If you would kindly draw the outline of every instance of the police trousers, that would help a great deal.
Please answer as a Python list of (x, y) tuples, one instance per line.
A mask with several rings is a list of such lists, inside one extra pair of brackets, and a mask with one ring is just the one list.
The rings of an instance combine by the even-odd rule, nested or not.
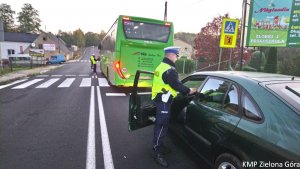
[(155, 154), (160, 154), (161, 147), (164, 143), (164, 138), (165, 138), (167, 134), (170, 116), (170, 110), (172, 101), (165, 103), (161, 101), (154, 101), (154, 103), (157, 109), (156, 112), (156, 118), (154, 130), (153, 145), (153, 150)]

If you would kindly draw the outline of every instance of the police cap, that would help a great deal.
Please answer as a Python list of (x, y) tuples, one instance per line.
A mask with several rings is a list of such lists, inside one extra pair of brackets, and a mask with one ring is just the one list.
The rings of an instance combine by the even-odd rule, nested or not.
[(179, 54), (180, 47), (172, 46), (164, 48), (165, 53), (170, 53)]

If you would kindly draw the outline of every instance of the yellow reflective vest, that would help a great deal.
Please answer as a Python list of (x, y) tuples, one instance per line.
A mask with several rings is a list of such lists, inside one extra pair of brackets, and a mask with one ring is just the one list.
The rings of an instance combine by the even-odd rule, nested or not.
[(96, 64), (96, 61), (94, 57), (92, 56), (90, 56), (90, 61), (91, 59), (92, 64)]
[(169, 69), (171, 69), (171, 66), (163, 62), (155, 69), (155, 71), (153, 80), (152, 91), (152, 100), (156, 97), (158, 93), (164, 93), (163, 91), (163, 87), (167, 92), (170, 91), (173, 98), (177, 96), (177, 92), (168, 84), (164, 83), (163, 79), (162, 78), (163, 73)]

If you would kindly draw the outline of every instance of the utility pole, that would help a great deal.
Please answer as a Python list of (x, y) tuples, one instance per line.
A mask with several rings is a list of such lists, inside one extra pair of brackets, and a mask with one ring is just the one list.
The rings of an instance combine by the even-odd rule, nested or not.
[(240, 64), (240, 71), (242, 70), (243, 58), (244, 46), (245, 30), (246, 18), (247, 8), (247, 4), (248, 6), (247, 0), (243, 0), (244, 4), (243, 11), (243, 22), (242, 29), (242, 33), (241, 37), (242, 35), (241, 42), (241, 49)]
[(164, 21), (167, 21), (167, 1), (165, 1), (165, 6), (164, 17)]

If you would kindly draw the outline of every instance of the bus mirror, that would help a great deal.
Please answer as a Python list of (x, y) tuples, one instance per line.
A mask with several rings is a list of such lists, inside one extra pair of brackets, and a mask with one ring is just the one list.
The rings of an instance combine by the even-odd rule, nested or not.
[(99, 51), (102, 47), (101, 44), (99, 44), (98, 47)]

